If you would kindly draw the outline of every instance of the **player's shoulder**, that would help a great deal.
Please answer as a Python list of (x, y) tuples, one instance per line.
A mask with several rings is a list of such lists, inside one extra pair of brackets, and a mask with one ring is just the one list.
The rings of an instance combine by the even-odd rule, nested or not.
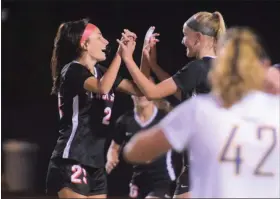
[(64, 76), (67, 74), (70, 74), (74, 73), (72, 74), (83, 72), (89, 72), (85, 67), (78, 62), (74, 61), (73, 61), (69, 63), (64, 66), (61, 71), (61, 75)]
[(186, 65), (182, 68), (186, 70), (187, 69), (196, 69), (200, 67), (201, 66), (210, 65), (211, 62), (213, 58), (209, 57), (205, 57), (201, 59), (197, 59), (190, 62), (186, 64)]

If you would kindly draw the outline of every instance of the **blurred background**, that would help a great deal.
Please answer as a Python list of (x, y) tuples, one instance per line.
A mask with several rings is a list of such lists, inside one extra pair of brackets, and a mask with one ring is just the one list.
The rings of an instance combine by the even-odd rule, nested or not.
[[(189, 61), (185, 56), (185, 47), (181, 44), (182, 36), (182, 25), (189, 17), (199, 11), (221, 12), (228, 27), (235, 26), (249, 26), (258, 32), (264, 40), (273, 63), (280, 63), (280, 57), (279, 51), (280, 37), (279, 23), (280, 15), (280, 1), (193, 1), (188, 0), (150, 1), (127, 1), (89, 0), (85, 1), (79, 0), (65, 1), (59, 0), (39, 1), (13, 0), (2, 0), (2, 21), (1, 25), (2, 55), (2, 82), (2, 122), (2, 166), (2, 189), (7, 193), (14, 191), (6, 185), (7, 173), (14, 178), (9, 183), (18, 181), (16, 172), (27, 160), (21, 157), (28, 157), (32, 163), (29, 167), (28, 176), (33, 176), (34, 180), (25, 182), (32, 184), (32, 189), (24, 188), (18, 191), (28, 190), (28, 194), (43, 195), (45, 187), (45, 178), (49, 159), (55, 144), (58, 135), (57, 126), (58, 117), (56, 97), (50, 95), (52, 83), (50, 68), (50, 62), (54, 38), (58, 27), (62, 22), (89, 17), (101, 30), (105, 38), (109, 40), (112, 49), (111, 56), (102, 64), (107, 65), (116, 51), (117, 45), (116, 39), (120, 37), (123, 28), (129, 29), (138, 35), (137, 46), (135, 53), (135, 59), (139, 63), (143, 39), (148, 28), (152, 25), (156, 26), (156, 32), (160, 33), (160, 42), (158, 46), (158, 59), (161, 66), (172, 75), (185, 64)], [(127, 195), (130, 172), (130, 167), (123, 162), (109, 177), (109, 195), (119, 196)], [(118, 93), (113, 111), (113, 121), (122, 114), (133, 107), (130, 96)], [(22, 141), (21, 147), (26, 149), (25, 155), (13, 156), (8, 147), (4, 148), (9, 140), (15, 140)], [(124, 65), (120, 70), (121, 75), (130, 78)]]

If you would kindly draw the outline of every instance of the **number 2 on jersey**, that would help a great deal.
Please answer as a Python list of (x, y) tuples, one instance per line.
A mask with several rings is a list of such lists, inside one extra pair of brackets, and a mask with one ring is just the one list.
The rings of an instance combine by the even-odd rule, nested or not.
[[(262, 137), (262, 131), (266, 131), (270, 132), (272, 137), (272, 141), (267, 150), (264, 154), (260, 154), (261, 158), (259, 162), (254, 170), (253, 174), (259, 176), (274, 176), (273, 172), (269, 172), (263, 171), (261, 169), (266, 160), (274, 149), (275, 149), (276, 143), (276, 129), (271, 127), (265, 126), (264, 126), (257, 128), (256, 133), (257, 134), (256, 138), (261, 141)], [(235, 136), (238, 131), (238, 126), (235, 126), (232, 130), (228, 139), (222, 150), (221, 156), (220, 156), (219, 160), (222, 162), (231, 162), (235, 163), (235, 173), (238, 175), (240, 172), (240, 167), (242, 163), (241, 154), (241, 146), (236, 144), (235, 148), (236, 152), (234, 158), (231, 158), (227, 157), (227, 154), (230, 148), (230, 147), (234, 147), (233, 144), (233, 140)]]
[(102, 122), (102, 123), (106, 125), (109, 125), (110, 123), (111, 114), (112, 112), (110, 107), (106, 107), (104, 110), (105, 117), (104, 115)]

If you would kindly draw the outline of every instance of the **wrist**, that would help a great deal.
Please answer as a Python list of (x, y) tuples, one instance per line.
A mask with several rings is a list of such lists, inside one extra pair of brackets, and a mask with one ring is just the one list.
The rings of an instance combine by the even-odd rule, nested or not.
[(131, 56), (126, 56), (124, 57), (123, 58), (124, 62), (132, 62), (133, 61), (133, 57)]
[(115, 57), (115, 59), (121, 59), (121, 56), (119, 52), (116, 52)]
[(152, 61), (152, 62), (149, 63), (151, 68), (153, 68), (153, 69), (157, 67), (158, 66), (157, 63)]

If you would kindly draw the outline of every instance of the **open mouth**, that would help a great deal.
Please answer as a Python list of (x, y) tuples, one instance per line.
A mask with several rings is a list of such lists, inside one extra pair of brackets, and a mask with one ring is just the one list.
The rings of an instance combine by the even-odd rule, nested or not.
[(107, 48), (102, 49), (102, 52), (105, 53), (106, 57), (107, 56), (110, 54), (110, 50), (111, 50), (109, 46), (105, 47)]

